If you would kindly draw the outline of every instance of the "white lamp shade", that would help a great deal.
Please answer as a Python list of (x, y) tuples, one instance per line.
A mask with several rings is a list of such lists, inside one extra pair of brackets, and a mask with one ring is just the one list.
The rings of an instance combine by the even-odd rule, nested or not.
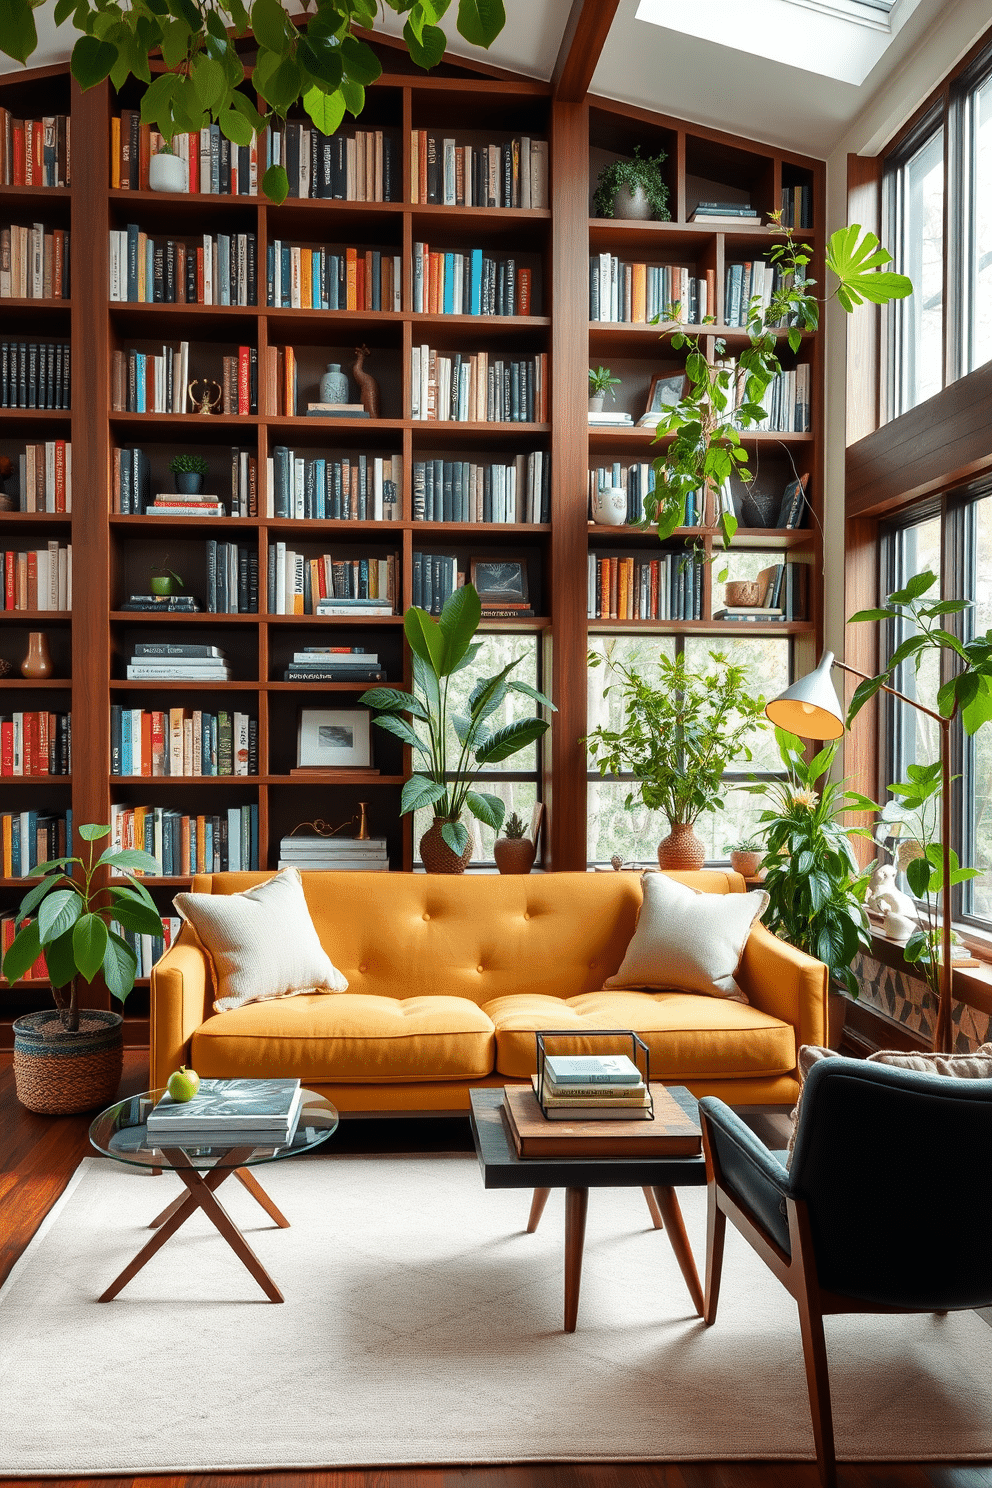
[(829, 740), (840, 737), (845, 731), (844, 713), (831, 680), (830, 672), (834, 662), (834, 653), (827, 651), (815, 670), (798, 680), (778, 697), (766, 704), (765, 713), (773, 724), (802, 738), (822, 740)]

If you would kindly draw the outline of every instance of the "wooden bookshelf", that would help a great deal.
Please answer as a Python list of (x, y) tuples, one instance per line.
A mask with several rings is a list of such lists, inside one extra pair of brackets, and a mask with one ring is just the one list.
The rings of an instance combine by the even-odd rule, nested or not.
[[(724, 266), (767, 240), (764, 230), (689, 222), (702, 182), (743, 192), (763, 212), (777, 205), (783, 181), (809, 181), (814, 207), (811, 273), (821, 278), (825, 203), (823, 163), (597, 97), (578, 104), (553, 102), (549, 85), (460, 62), (429, 77), (410, 71), (404, 53), (382, 39), (383, 76), (368, 92), (371, 125), (390, 127), (400, 141), (399, 201), (382, 202), (189, 195), (110, 189), (110, 117), (141, 97), (132, 81), (117, 100), (108, 83), (82, 94), (63, 67), (0, 78), (0, 102), (27, 111), (33, 99), (51, 91), (72, 117), (72, 181), (69, 189), (1, 188), (0, 219), (49, 221), (71, 229), (71, 300), (3, 302), (6, 335), (60, 335), (73, 344), (72, 412), (0, 409), (0, 453), (15, 453), (19, 443), (72, 436), (72, 515), (0, 513), (0, 530), (10, 546), (72, 537), (75, 602), (71, 616), (4, 612), (0, 652), (18, 666), (29, 627), (66, 630), (72, 673), (42, 684), (3, 680), (12, 702), (35, 689), (72, 706), (73, 776), (31, 781), (31, 795), (62, 810), (70, 796), (75, 821), (109, 821), (110, 804), (167, 806), (196, 814), (209, 802), (258, 805), (260, 865), (274, 868), (280, 836), (315, 815), (340, 823), (368, 796), (370, 832), (388, 838), (393, 867), (410, 869), (414, 856), (411, 821), (399, 816), (400, 790), (411, 761), (397, 739), (376, 737), (377, 777), (343, 776), (333, 782), (289, 774), (297, 705), (348, 704), (359, 689), (351, 683), (299, 685), (281, 680), (285, 655), (307, 635), (384, 650), (390, 686), (411, 685), (400, 616), (348, 619), (266, 614), (265, 564), (270, 540), (324, 552), (338, 545), (398, 556), (402, 608), (409, 604), (414, 552), (524, 549), (538, 581), (534, 618), (483, 622), (482, 630), (537, 635), (543, 681), (559, 707), (538, 759), (549, 820), (543, 847), (546, 869), (586, 867), (586, 653), (590, 635), (604, 633), (756, 634), (757, 626), (711, 620), (713, 582), (707, 577), (701, 621), (591, 620), (587, 614), (587, 554), (632, 548), (647, 556), (658, 539), (649, 532), (595, 527), (588, 518), (588, 469), (595, 465), (653, 459), (652, 430), (587, 428), (587, 366), (620, 363), (633, 398), (654, 372), (680, 363), (652, 326), (589, 321), (588, 262), (591, 253), (713, 268), (721, 322)], [(230, 694), (259, 722), (259, 775), (223, 778), (111, 777), (110, 705)], [(158, 239), (250, 230), (257, 236), (256, 306), (110, 303), (108, 233), (131, 222)], [(549, 140), (550, 208), (529, 210), (410, 203), (410, 129), (477, 139), (528, 135)], [(425, 343), (445, 353), (548, 354), (549, 419), (538, 424), (425, 421), (411, 419), (411, 348)], [(191, 519), (111, 514), (112, 450), (129, 445), (190, 448), (215, 461), (225, 494), (232, 446), (250, 450), (259, 462), (259, 516)], [(246, 343), (259, 352), (259, 412), (254, 415), (138, 414), (111, 409), (111, 353), (135, 343), (173, 345), (190, 342), (190, 377), (211, 376), (221, 354)], [(117, 610), (131, 553), (202, 545), (208, 537), (238, 542), (259, 555), (259, 614), (150, 614)], [(266, 517), (264, 462), (283, 443), (305, 456), (363, 451), (402, 460), (398, 519), (387, 522)], [(551, 458), (550, 522), (494, 524), (414, 521), (411, 472), (420, 457), (505, 462), (536, 448)], [(402, 309), (376, 312), (273, 308), (266, 305), (266, 251), (273, 240), (379, 247), (402, 257)], [(413, 243), (524, 255), (540, 264), (540, 315), (505, 317), (417, 314), (411, 310)], [(349, 365), (352, 346), (372, 347), (368, 368), (382, 385), (384, 418), (374, 421), (281, 416), (270, 406), (262, 370), (269, 347), (291, 345), (304, 352), (309, 393), (321, 359)], [(808, 561), (822, 573), (823, 355), (817, 337), (806, 336), (799, 355), (812, 365), (812, 433), (749, 435), (755, 455), (807, 473), (815, 523), (800, 531), (741, 529), (734, 547)], [(610, 154), (632, 154), (634, 144), (666, 148), (672, 222), (627, 222), (589, 217), (596, 174)], [(126, 681), (123, 663), (131, 640), (157, 635), (203, 638), (229, 652), (235, 681), (199, 684)], [(787, 637), (795, 676), (809, 668), (819, 650), (822, 605), (817, 580), (805, 620), (761, 625), (759, 634)], [(707, 344), (722, 335), (732, 355), (744, 345), (740, 327), (706, 326)], [(184, 878), (147, 880), (164, 913)], [(23, 782), (0, 779), (0, 809), (8, 808)], [(148, 995), (139, 989), (127, 1006), (141, 1028)], [(20, 884), (1, 881), (0, 908), (16, 905)], [(681, 530), (667, 546), (680, 551), (699, 534)]]

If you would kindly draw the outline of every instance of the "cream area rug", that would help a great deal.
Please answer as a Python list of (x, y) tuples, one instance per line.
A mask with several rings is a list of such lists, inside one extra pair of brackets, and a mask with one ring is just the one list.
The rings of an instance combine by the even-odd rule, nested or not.
[[(279, 1231), (236, 1181), (225, 1182), (220, 1197), (286, 1295), (285, 1305), (271, 1305), (209, 1222), (196, 1215), (111, 1304), (95, 1299), (145, 1242), (148, 1222), (180, 1188), (173, 1175), (157, 1177), (87, 1158), (0, 1293), (0, 1477), (236, 1471), (532, 1461), (813, 1459), (796, 1305), (729, 1226), (720, 1314), (709, 1330), (694, 1315), (665, 1234), (653, 1231), (640, 1190), (591, 1191), (577, 1332), (562, 1332), (564, 1195), (555, 1190), (536, 1234), (525, 1234), (529, 1193), (484, 1191), (475, 1158), (459, 1155), (347, 1157), (315, 1156), (260, 1167), (257, 1176), (293, 1224)], [(970, 1312), (946, 1317), (831, 1318), (826, 1322), (838, 1455), (847, 1460), (992, 1459), (992, 1328)], [(706, 1192), (681, 1191), (689, 1237), (702, 1270)]]

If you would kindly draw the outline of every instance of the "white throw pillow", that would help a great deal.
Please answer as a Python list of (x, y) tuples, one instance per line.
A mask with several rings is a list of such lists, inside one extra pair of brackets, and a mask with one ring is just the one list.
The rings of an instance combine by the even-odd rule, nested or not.
[(643, 900), (632, 940), (618, 973), (606, 981), (606, 988), (687, 991), (747, 1003), (746, 997), (734, 979), (751, 929), (770, 901), (766, 890), (720, 895), (700, 892), (661, 873), (648, 872), (641, 879)]
[(298, 869), (288, 868), (258, 885), (236, 894), (179, 893), (173, 902), (180, 915), (192, 927), (212, 964), (217, 997), (213, 1005), (216, 1012), (231, 1010), (251, 1002), (316, 992), (346, 992), (348, 983), (323, 950), (307, 906)]

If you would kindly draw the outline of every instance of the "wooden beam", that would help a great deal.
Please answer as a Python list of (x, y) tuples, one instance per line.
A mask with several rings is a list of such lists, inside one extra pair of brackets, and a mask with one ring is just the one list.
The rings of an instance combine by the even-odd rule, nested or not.
[(552, 93), (555, 100), (563, 102), (581, 102), (585, 98), (613, 20), (619, 7), (620, 0), (573, 0), (552, 77)]

